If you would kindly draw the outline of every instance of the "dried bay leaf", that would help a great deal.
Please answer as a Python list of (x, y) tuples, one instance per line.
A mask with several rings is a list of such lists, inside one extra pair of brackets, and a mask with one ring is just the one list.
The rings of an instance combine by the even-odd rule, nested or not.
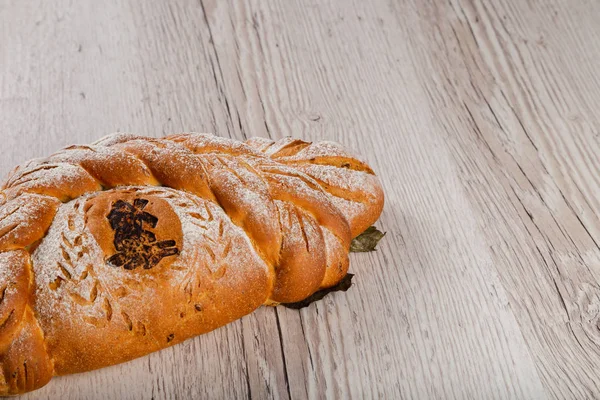
[(324, 298), (327, 294), (338, 291), (346, 291), (352, 286), (352, 282), (353, 274), (348, 273), (338, 284), (332, 287), (320, 290), (315, 293), (309, 297), (299, 302), (291, 303), (282, 303), (281, 305), (287, 308), (296, 309), (301, 309), (309, 306), (312, 302), (318, 301)]
[(371, 226), (358, 236), (351, 242), (350, 248), (350, 252), (366, 252), (375, 251), (376, 246), (381, 239), (385, 236), (385, 233), (378, 230), (375, 226)]

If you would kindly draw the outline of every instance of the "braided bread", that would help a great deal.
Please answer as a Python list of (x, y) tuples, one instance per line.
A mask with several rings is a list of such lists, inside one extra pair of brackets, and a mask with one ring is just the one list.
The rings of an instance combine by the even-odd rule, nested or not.
[(206, 134), (183, 134), (157, 139), (117, 133), (88, 146), (71, 146), (45, 159), (35, 159), (13, 170), (3, 184), (0, 199), (0, 395), (18, 394), (41, 387), (55, 375), (82, 372), (130, 360), (212, 330), (244, 316), (260, 306), (300, 301), (322, 288), (333, 286), (345, 276), (349, 265), (348, 254), (351, 239), (375, 222), (384, 206), (381, 185), (368, 165), (332, 142), (311, 143), (287, 138), (275, 142), (257, 137), (243, 143)]

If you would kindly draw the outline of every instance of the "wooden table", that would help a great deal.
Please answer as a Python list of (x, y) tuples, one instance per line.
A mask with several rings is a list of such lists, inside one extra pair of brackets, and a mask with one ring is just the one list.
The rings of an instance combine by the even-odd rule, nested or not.
[(184, 131), (212, 132), (237, 139), (255, 136), (337, 140), (361, 152), (379, 174), (386, 191), (386, 206), (378, 226), (388, 232), (376, 252), (351, 255), (356, 286), (300, 311), (266, 307), (217, 331), (133, 362), (85, 374), (54, 379), (47, 387), (24, 398), (73, 399), (262, 398), (442, 398), (475, 399), (590, 398), (600, 396), (600, 96), (600, 2), (593, 0), (214, 1), (0, 1), (0, 168), (3, 175), (14, 165), (75, 142), (86, 143), (117, 130), (158, 136)]

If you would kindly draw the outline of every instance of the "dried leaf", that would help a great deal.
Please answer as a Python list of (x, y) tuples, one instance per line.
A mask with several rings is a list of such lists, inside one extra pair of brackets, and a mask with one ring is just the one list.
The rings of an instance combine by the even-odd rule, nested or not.
[(371, 226), (358, 236), (351, 242), (350, 248), (350, 252), (367, 252), (374, 251), (377, 244), (386, 234), (378, 230), (375, 226)]
[(287, 308), (295, 309), (299, 309), (307, 307), (313, 302), (318, 301), (322, 299), (328, 294), (332, 292), (341, 291), (347, 291), (352, 285), (352, 280), (353, 274), (348, 273), (338, 284), (332, 287), (320, 290), (304, 300), (299, 302), (291, 303), (282, 303), (281, 305)]

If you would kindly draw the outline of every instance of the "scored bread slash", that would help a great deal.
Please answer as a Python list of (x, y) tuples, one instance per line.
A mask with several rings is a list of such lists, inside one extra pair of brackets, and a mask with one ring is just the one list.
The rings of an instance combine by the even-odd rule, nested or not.
[(282, 304), (290, 308), (301, 308), (333, 291), (345, 291), (351, 286), (352, 274), (348, 274), (350, 251), (371, 251), (384, 234), (369, 227), (378, 219), (383, 207), (383, 190), (371, 167), (334, 142), (313, 143), (287, 138), (275, 141), (255, 137), (244, 143), (207, 134), (179, 134), (158, 139), (126, 134), (114, 134), (91, 145), (70, 146), (46, 158), (33, 160), (14, 170), (4, 182), (0, 207), (0, 279), (0, 341), (0, 395), (14, 395), (37, 389), (55, 376), (92, 370), (137, 358), (225, 325), (265, 305)]
[[(323, 299), (327, 295), (333, 292), (341, 291), (346, 292), (352, 285), (352, 281), (354, 274), (347, 273), (345, 277), (334, 286), (320, 290), (303, 300), (295, 303), (281, 303), (282, 306), (292, 309), (301, 309), (307, 307), (313, 303)], [(358, 236), (353, 239), (350, 246), (350, 252), (368, 252), (375, 251), (377, 243), (386, 235), (375, 227), (371, 226)]]

